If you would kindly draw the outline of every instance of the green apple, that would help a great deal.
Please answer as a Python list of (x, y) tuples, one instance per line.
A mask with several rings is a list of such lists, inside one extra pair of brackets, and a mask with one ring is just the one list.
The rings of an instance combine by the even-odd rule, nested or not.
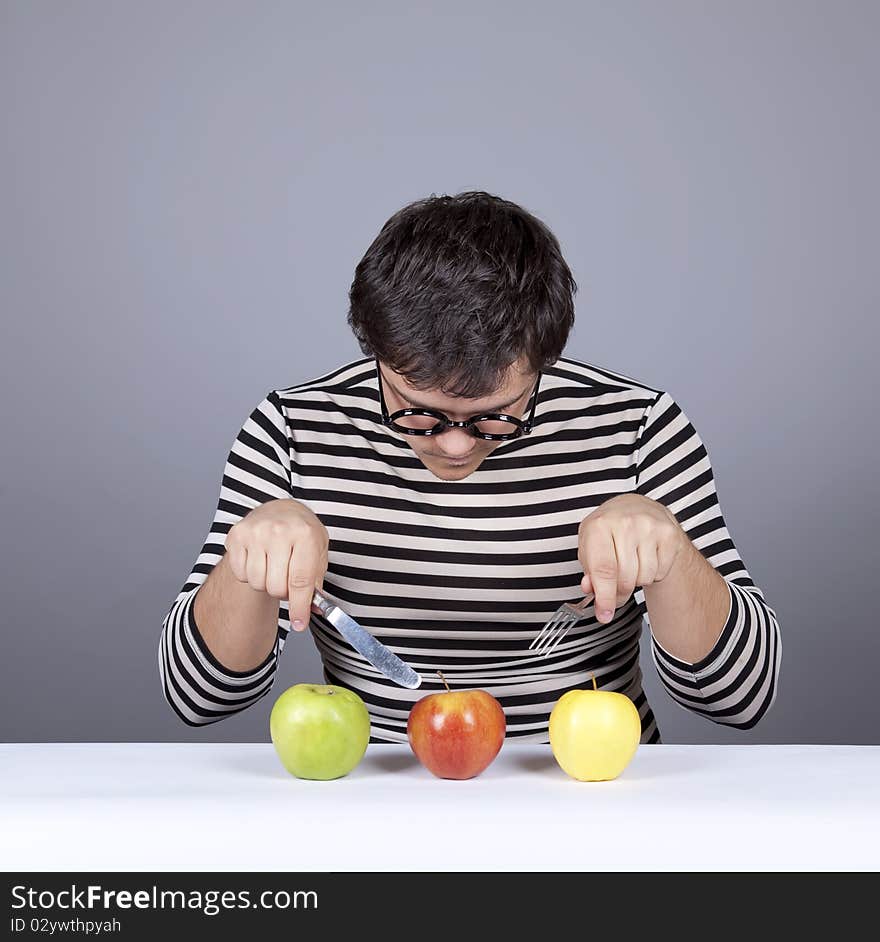
[(335, 685), (300, 683), (285, 690), (276, 700), (270, 715), (270, 733), (273, 744), (284, 767), (294, 776), (304, 779), (329, 780), (346, 775), (361, 761), (368, 745), (370, 734), (370, 716), (363, 701), (354, 691)]

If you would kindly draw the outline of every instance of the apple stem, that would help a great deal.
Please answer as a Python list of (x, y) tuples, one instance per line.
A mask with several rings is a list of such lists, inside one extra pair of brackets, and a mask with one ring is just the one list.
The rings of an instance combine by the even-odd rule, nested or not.
[(596, 680), (595, 679), (595, 674), (590, 674), (593, 684), (594, 691), (595, 690), (597, 690)]
[(437, 671), (439, 677), (440, 677), (444, 684), (446, 688), (447, 692), (452, 692), (451, 691), (445, 678), (441, 671)]

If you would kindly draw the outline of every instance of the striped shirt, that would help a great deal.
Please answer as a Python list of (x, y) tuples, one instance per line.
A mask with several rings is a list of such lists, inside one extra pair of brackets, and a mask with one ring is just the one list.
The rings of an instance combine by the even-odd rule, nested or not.
[(645, 620), (651, 626), (643, 591), (639, 587), (608, 624), (597, 621), (592, 604), (546, 660), (528, 649), (531, 641), (561, 603), (581, 600), (578, 531), (583, 518), (614, 495), (635, 492), (668, 506), (693, 543), (724, 578), (730, 597), (729, 615), (712, 650), (695, 665), (677, 659), (651, 636), (652, 658), (666, 692), (686, 710), (723, 725), (747, 730), (756, 724), (775, 700), (782, 648), (778, 620), (750, 576), (725, 526), (705, 445), (672, 396), (603, 368), (565, 357), (543, 372), (532, 434), (500, 443), (468, 477), (458, 481), (441, 481), (424, 466), (402, 436), (381, 424), (375, 360), (362, 358), (309, 382), (269, 392), (244, 422), (227, 456), (215, 515), (193, 569), (164, 617), (159, 644), (159, 667), (165, 698), (187, 725), (203, 726), (245, 709), (269, 693), (290, 627), (287, 601), (280, 601), (276, 645), (263, 664), (245, 673), (226, 669), (209, 650), (192, 616), (195, 595), (225, 551), (226, 533), (251, 509), (271, 499), (291, 498), (311, 508), (329, 534), (329, 560), (323, 588), (340, 606), (424, 677), (420, 689), (405, 689), (384, 678), (319, 615), (312, 614), (309, 628), (323, 663), (324, 681), (356, 690), (371, 713), (371, 742), (405, 742), (408, 713), (417, 698), (445, 689), (436, 672), (442, 671), (451, 689), (482, 688), (497, 698), (505, 711), (508, 738), (546, 744), (550, 709), (565, 691), (593, 686), (630, 696), (641, 716), (642, 743), (661, 743), (660, 731), (642, 687), (639, 648)]

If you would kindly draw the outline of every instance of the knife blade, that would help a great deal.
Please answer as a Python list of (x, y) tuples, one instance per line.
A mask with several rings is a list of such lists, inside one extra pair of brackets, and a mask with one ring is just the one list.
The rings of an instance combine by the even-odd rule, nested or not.
[(352, 646), (371, 664), (391, 680), (404, 687), (412, 689), (419, 687), (422, 681), (421, 676), (389, 649), (361, 626), (318, 589), (315, 589), (311, 607), (329, 621)]

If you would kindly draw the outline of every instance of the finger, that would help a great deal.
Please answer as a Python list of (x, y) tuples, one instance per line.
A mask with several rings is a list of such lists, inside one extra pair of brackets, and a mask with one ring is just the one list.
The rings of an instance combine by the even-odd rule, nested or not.
[(244, 583), (248, 582), (247, 571), (247, 551), (246, 547), (237, 543), (227, 545), (226, 553), (230, 570), (238, 581)]
[(658, 548), (658, 567), (655, 581), (660, 581), (668, 575), (671, 569), (678, 559), (679, 554), (683, 551), (679, 544), (669, 541), (660, 544)]
[(251, 548), (247, 554), (246, 570), (247, 576), (247, 583), (254, 589), (260, 591), (265, 591), (266, 567), (266, 556), (264, 551), (256, 548)]
[(651, 586), (657, 579), (657, 574), (659, 565), (658, 558), (658, 548), (656, 543), (644, 542), (638, 545), (637, 550), (639, 563), (638, 567), (637, 586)]
[(313, 542), (306, 540), (295, 545), (291, 557), (288, 572), (288, 595), (291, 624), (296, 631), (304, 630), (310, 620), (312, 600), (317, 583), (322, 574), (321, 569), (322, 552)]
[(328, 554), (325, 552), (320, 556), (319, 574), (316, 583), (318, 589), (323, 590), (324, 577), (329, 564)]
[(585, 596), (594, 593), (594, 587), (589, 574), (586, 570), (588, 569), (587, 559), (585, 550), (589, 536), (589, 531), (585, 528), (586, 518), (582, 523), (579, 531), (578, 548), (578, 558), (581, 568), (585, 570), (580, 584)]
[(599, 621), (608, 622), (613, 616), (617, 595), (618, 563), (613, 539), (609, 528), (596, 526), (585, 531), (583, 543), (583, 561), (586, 572), (590, 577), (595, 595), (594, 606)]
[(634, 532), (630, 535), (617, 528), (612, 534), (618, 566), (616, 606), (621, 606), (632, 596), (637, 582), (639, 569), (638, 542)]
[(269, 546), (267, 557), (266, 591), (272, 597), (280, 600), (287, 599), (289, 565), (292, 549), (289, 541), (280, 541)]
[(584, 574), (584, 575), (581, 581), (581, 588), (585, 596), (591, 594), (593, 591), (592, 581), (588, 574)]

